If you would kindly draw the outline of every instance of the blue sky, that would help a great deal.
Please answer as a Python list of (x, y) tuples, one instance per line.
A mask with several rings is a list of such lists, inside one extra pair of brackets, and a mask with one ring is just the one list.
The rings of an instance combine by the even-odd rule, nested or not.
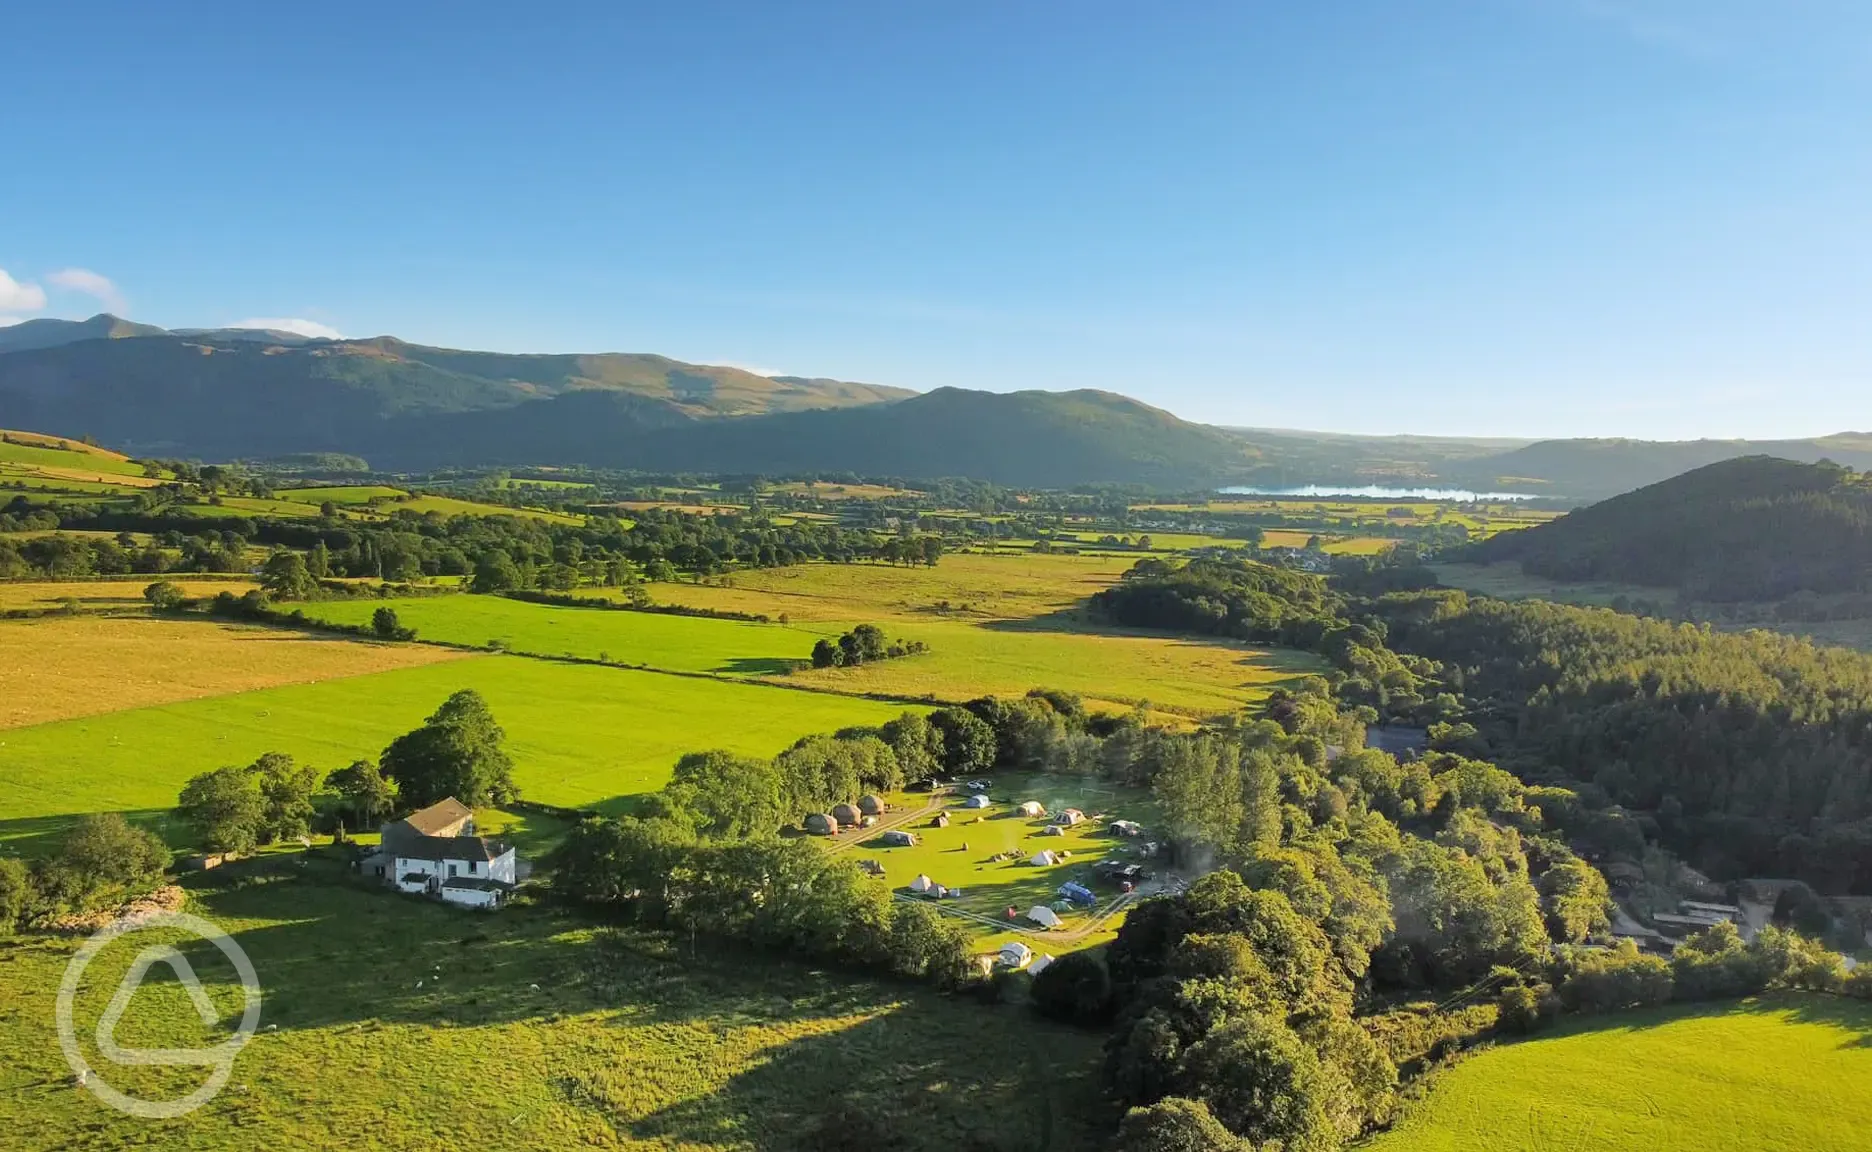
[(1235, 0), (1213, 3), (956, 3), (88, 5), (19, 5), (0, 40), (0, 316), (87, 315), (104, 307), (165, 327), (298, 319), (346, 333), (507, 351), (653, 351), (697, 361), (905, 385), (1114, 389), (1206, 422), (1364, 432), (1675, 437), (1805, 435), (1872, 426), (1872, 5), (1860, 0)]

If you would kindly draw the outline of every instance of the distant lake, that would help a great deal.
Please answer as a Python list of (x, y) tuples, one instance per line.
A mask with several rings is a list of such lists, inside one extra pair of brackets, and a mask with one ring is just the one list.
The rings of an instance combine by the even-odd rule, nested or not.
[(1420, 487), (1414, 488), (1379, 486), (1348, 486), (1306, 485), (1293, 487), (1232, 486), (1219, 489), (1221, 494), (1301, 498), (1324, 498), (1347, 497), (1378, 499), (1402, 499), (1469, 502), (1490, 501), (1517, 501), (1537, 498), (1533, 493), (1479, 492), (1461, 489)]

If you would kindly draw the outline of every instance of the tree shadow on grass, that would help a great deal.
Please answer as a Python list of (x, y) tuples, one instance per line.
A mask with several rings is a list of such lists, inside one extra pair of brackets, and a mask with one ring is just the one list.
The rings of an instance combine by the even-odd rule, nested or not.
[[(85, 813), (63, 813), (55, 815), (0, 820), (0, 856), (14, 856), (29, 860), (55, 853), (60, 847), (66, 835)], [(125, 819), (162, 837), (169, 848), (180, 851), (189, 848), (189, 831), (170, 809), (121, 810)]]
[(1117, 1118), (1099, 1098), (1096, 1083), (1097, 1039), (1040, 1022), (1021, 1010), (939, 998), (919, 993), (866, 1020), (783, 1043), (713, 1093), (671, 1106), (621, 1127), (630, 1138), (668, 1144), (746, 1143), (771, 1152), (881, 1152), (885, 1150), (963, 1152), (1096, 1148)]
[(808, 660), (776, 657), (737, 657), (728, 660), (709, 670), (724, 674), (754, 676), (783, 675), (810, 664)]
[(1561, 1029), (1541, 1035), (1557, 1036), (1625, 1030), (1634, 1032), (1665, 1026), (1686, 1020), (1744, 1014), (1785, 1017), (1789, 1022), (1830, 1026), (1847, 1034), (1840, 1047), (1872, 1049), (1872, 1002), (1844, 996), (1802, 992), (1776, 992), (1739, 1000), (1720, 1000), (1670, 1005), (1654, 1009), (1572, 1018)]

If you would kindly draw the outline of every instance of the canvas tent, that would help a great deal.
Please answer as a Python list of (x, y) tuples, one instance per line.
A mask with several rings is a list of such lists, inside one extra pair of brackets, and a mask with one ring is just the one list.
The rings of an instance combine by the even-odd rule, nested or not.
[(1032, 950), (1022, 942), (1014, 941), (1003, 946), (999, 951), (998, 957), (1000, 962), (1010, 967), (1017, 968), (1023, 967), (1032, 960)]
[(1064, 836), (1064, 829), (1059, 825), (1050, 825), (1041, 831), (1040, 835), (1053, 836)]
[(1045, 850), (1029, 858), (1032, 866), (1050, 866), (1059, 863), (1059, 858), (1056, 853), (1051, 850)]
[(1052, 929), (1060, 927), (1062, 922), (1058, 914), (1049, 907), (1044, 905), (1035, 905), (1027, 912), (1027, 918), (1042, 927)]
[(857, 807), (847, 802), (836, 806), (832, 809), (831, 814), (841, 825), (854, 826), (859, 823), (861, 814)]
[(1109, 825), (1110, 829), (1114, 834), (1126, 837), (1134, 837), (1140, 835), (1143, 830), (1141, 825), (1136, 822), (1128, 820), (1115, 820)]
[(945, 828), (949, 826), (950, 820), (946, 813), (938, 813), (931, 821), (931, 826), (939, 828)]
[(873, 794), (868, 794), (859, 798), (858, 805), (861, 812), (867, 815), (881, 815), (887, 807), (881, 797)]
[(805, 827), (808, 833), (816, 835), (835, 835), (839, 829), (838, 821), (832, 816), (822, 813), (815, 813), (808, 816), (805, 821)]
[(1046, 809), (1039, 802), (1030, 800), (1020, 804), (1017, 810), (1021, 815), (1029, 817), (1040, 817), (1046, 815)]
[(884, 846), (900, 847), (912, 846), (916, 842), (914, 834), (900, 830), (891, 830), (883, 833), (879, 839)]
[(1042, 953), (1029, 964), (1027, 971), (1032, 975), (1037, 975), (1042, 972), (1053, 963), (1055, 958), (1048, 954)]
[(909, 885), (911, 891), (917, 893), (928, 892), (934, 884), (927, 875), (918, 874)]
[(1067, 808), (1056, 818), (1058, 823), (1069, 826), (1079, 824), (1086, 819), (1082, 811), (1072, 808)]
[(962, 806), (970, 809), (984, 809), (990, 806), (991, 802), (987, 795), (978, 793), (967, 797)]

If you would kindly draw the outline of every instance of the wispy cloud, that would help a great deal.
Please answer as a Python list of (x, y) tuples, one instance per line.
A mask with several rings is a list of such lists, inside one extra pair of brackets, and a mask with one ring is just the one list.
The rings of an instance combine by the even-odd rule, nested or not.
[(23, 322), (24, 317), (0, 315), (0, 328), (9, 327)]
[(36, 284), (16, 282), (4, 269), (0, 269), (0, 311), (33, 313), (42, 310), (46, 304), (46, 296), (44, 290)]
[(344, 339), (343, 334), (331, 326), (312, 320), (300, 318), (251, 318), (226, 325), (238, 329), (263, 329), (287, 332), (311, 338)]
[(120, 290), (108, 277), (90, 270), (81, 268), (69, 268), (49, 273), (46, 278), (49, 283), (58, 288), (90, 295), (100, 301), (108, 311), (121, 315), (126, 309), (126, 301)]
[(786, 371), (775, 368), (757, 366), (753, 364), (725, 360), (713, 361), (716, 366), (736, 369), (765, 377), (773, 377), (791, 375)]

